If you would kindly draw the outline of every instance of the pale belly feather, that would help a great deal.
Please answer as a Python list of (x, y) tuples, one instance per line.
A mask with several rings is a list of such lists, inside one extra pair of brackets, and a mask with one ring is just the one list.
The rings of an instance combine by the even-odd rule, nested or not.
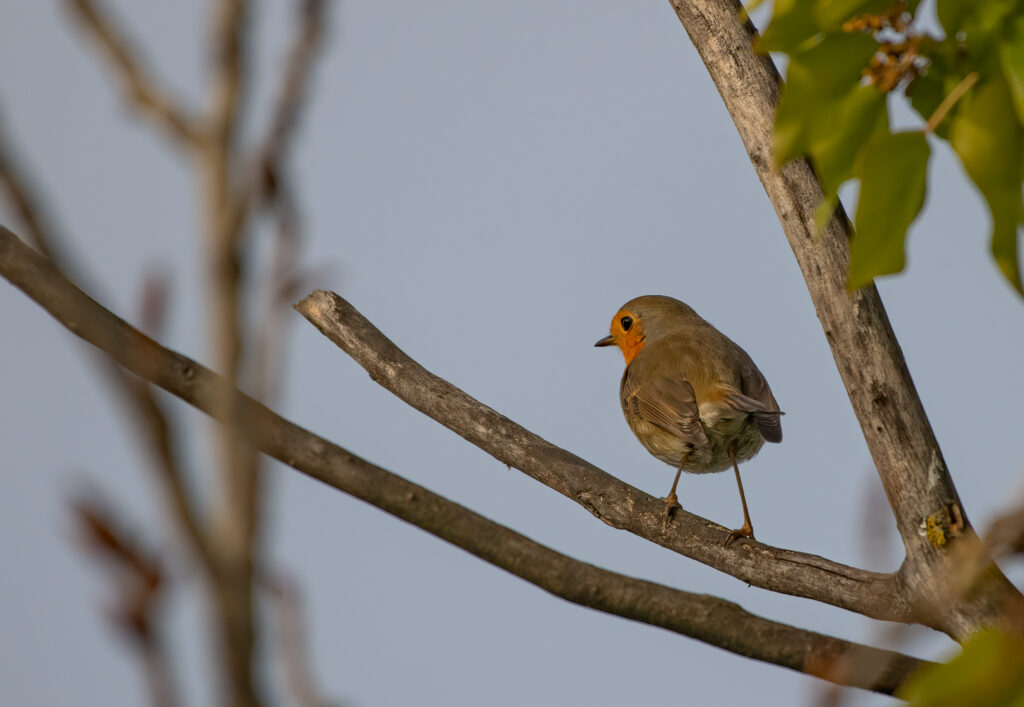
[(631, 414), (626, 414), (627, 421), (636, 436), (650, 453), (667, 464), (678, 467), (685, 451), (691, 451), (683, 470), (692, 473), (706, 473), (723, 471), (732, 467), (728, 449), (731, 444), (735, 452), (737, 462), (743, 462), (753, 457), (763, 446), (764, 440), (753, 419), (745, 413), (711, 404), (703, 404), (699, 408), (700, 421), (708, 440), (707, 444), (695, 447), (678, 436)]

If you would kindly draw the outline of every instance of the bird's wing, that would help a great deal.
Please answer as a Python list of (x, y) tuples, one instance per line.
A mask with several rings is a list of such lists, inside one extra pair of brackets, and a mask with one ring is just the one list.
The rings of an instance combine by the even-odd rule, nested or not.
[(630, 376), (628, 367), (621, 385), (621, 400), (623, 409), (644, 420), (678, 436), (695, 447), (706, 445), (708, 440), (699, 420), (699, 412), (693, 389), (689, 381), (682, 377), (657, 376), (641, 384)]
[(720, 398), (732, 408), (748, 413), (754, 418), (759, 430), (766, 441), (777, 443), (782, 441), (781, 417), (782, 413), (763, 375), (753, 364), (749, 363), (743, 370), (741, 381), (742, 391), (727, 385), (721, 385)]

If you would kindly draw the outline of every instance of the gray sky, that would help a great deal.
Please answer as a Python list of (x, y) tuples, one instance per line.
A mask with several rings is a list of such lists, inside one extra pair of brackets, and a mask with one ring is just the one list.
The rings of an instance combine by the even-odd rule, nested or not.
[[(422, 364), (523, 425), (655, 496), (666, 494), (673, 472), (634, 441), (617, 405), (621, 355), (591, 348), (620, 304), (636, 295), (658, 293), (683, 299), (747, 350), (765, 374), (785, 412), (785, 439), (742, 467), (759, 540), (887, 572), (902, 554), (877, 478), (792, 255), (722, 103), (667, 2), (346, 2), (335, 5), (327, 50), (294, 163), (307, 226), (306, 265), (330, 269), (313, 284), (338, 291)], [(360, 502), (275, 465), (269, 502), (272, 564), (298, 576), (309, 604), (313, 669), (325, 693), (356, 705), (616, 705), (646, 702), (789, 705), (813, 701), (822, 683), (655, 629), (567, 604)], [(110, 598), (104, 574), (74, 548), (67, 499), (87, 478), (100, 486), (155, 543), (169, 545), (143, 455), (83, 346), (13, 287), (1, 285), (0, 438), (7, 484), (0, 503), (0, 693), (9, 704), (138, 704), (145, 699), (139, 668), (101, 614)], [(133, 320), (144, 273), (163, 269), (173, 277), (173, 307), (164, 343), (205, 361), (194, 196), (185, 161), (125, 111), (101, 62), (52, 1), (6, 3), (0, 23), (0, 95), (3, 119), (72, 240), (95, 295), (116, 312)], [(289, 330), (284, 415), (362, 456), (570, 555), (617, 571), (726, 598), (774, 620), (939, 659), (953, 643), (922, 629), (901, 633), (842, 610), (764, 592), (604, 525), (571, 502), (479, 451), (377, 387), (356, 365), (294, 314)], [(970, 517), (978, 527), (1022, 497), (1019, 394), (1024, 390), (1024, 306), (999, 276), (987, 253), (988, 218), (954, 158), (937, 148), (926, 212), (911, 234), (908, 272), (879, 283), (888, 311)], [(158, 72), (183, 96), (201, 98), (203, 9), (198, 0), (172, 3), (109, 2), (133, 29)], [(194, 580), (183, 580), (171, 601), (176, 660), (193, 702), (209, 703)], [(684, 476), (679, 495), (686, 509), (734, 528), (742, 518), (732, 475)], [(260, 2), (257, 117), (287, 38), (290, 2)], [(208, 480), (201, 415), (179, 410), (193, 431), (200, 482)], [(885, 704), (884, 699), (850, 691), (850, 704)], [(1024, 567), (1007, 568), (1019, 584)]]

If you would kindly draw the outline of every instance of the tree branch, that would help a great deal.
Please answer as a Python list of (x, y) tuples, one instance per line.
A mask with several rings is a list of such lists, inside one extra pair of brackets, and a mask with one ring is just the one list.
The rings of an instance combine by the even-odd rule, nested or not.
[[(619, 574), (570, 558), (362, 459), (348, 451), (284, 419), (251, 398), (234, 391), (242, 421), (240, 431), (255, 448), (328, 485), (363, 500), (545, 590), (574, 603), (686, 635), (738, 654), (806, 673), (837, 683), (891, 694), (913, 672), (928, 661), (819, 634), (754, 616), (732, 602), (710, 596), (690, 593)], [(75, 334), (104, 351), (125, 368), (212, 416), (220, 410), (216, 402), (225, 381), (191, 359), (164, 348), (99, 305), (66, 279), (47, 261), (0, 225), (0, 273)]]
[(951, 636), (962, 637), (996, 620), (1006, 599), (1021, 596), (997, 571), (985, 590), (968, 599), (952, 596), (955, 565), (949, 551), (958, 537), (971, 534), (955, 488), (876, 289), (872, 285), (851, 293), (847, 291), (849, 221), (841, 207), (820, 236), (815, 234), (814, 213), (823, 198), (820, 184), (807, 160), (798, 160), (776, 169), (772, 150), (775, 113), (781, 80), (770, 58), (752, 53), (756, 32), (749, 20), (742, 21), (739, 0), (669, 0), (705, 64), (734, 121), (756, 171), (774, 207), (804, 277), (820, 321), (895, 516), (897, 527), (906, 549), (906, 560), (899, 574), (908, 600), (924, 608), (942, 595), (943, 612), (934, 618)]
[(145, 71), (139, 54), (124, 32), (109, 15), (91, 0), (65, 0), (65, 5), (71, 12), (72, 16), (87, 32), (101, 49), (123, 84), (126, 101), (142, 113), (147, 115), (168, 134), (185, 146), (194, 147), (198, 144), (198, 133), (194, 120), (175, 100), (159, 89), (156, 80)]
[(918, 621), (910, 606), (900, 600), (895, 577), (845, 566), (817, 556), (779, 549), (749, 539), (728, 548), (723, 546), (729, 530), (684, 510), (674, 514), (666, 529), (664, 521), (664, 503), (610, 475), (514, 423), (414, 362), (340, 296), (320, 289), (307, 297), (295, 307), (330, 339), (367, 370), (372, 379), (421, 412), (434, 419), (509, 466), (518, 469), (583, 506), (607, 524), (625, 530), (761, 588), (813, 599), (876, 618), (904, 622)]
[(241, 120), (249, 77), (247, 36), (250, 6), (249, 0), (214, 0), (210, 5), (207, 102), (202, 143), (198, 154), (204, 223), (203, 234), (208, 298), (207, 339), (214, 367), (222, 373), (215, 418), (223, 423), (214, 429), (220, 483), (213, 519), (220, 570), (214, 596), (225, 702), (233, 707), (251, 707), (261, 703), (253, 663), (259, 625), (256, 619), (253, 580), (259, 552), (259, 507), (264, 476), (259, 457), (244, 443), (234, 391), (246, 366), (244, 346), (247, 336), (241, 297), (248, 275), (242, 251), (251, 204), (240, 170)]

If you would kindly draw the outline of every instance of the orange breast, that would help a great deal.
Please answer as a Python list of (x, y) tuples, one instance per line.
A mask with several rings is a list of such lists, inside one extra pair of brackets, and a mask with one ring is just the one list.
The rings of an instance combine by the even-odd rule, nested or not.
[(645, 339), (642, 335), (631, 336), (627, 334), (617, 342), (624, 356), (627, 367), (644, 347)]

